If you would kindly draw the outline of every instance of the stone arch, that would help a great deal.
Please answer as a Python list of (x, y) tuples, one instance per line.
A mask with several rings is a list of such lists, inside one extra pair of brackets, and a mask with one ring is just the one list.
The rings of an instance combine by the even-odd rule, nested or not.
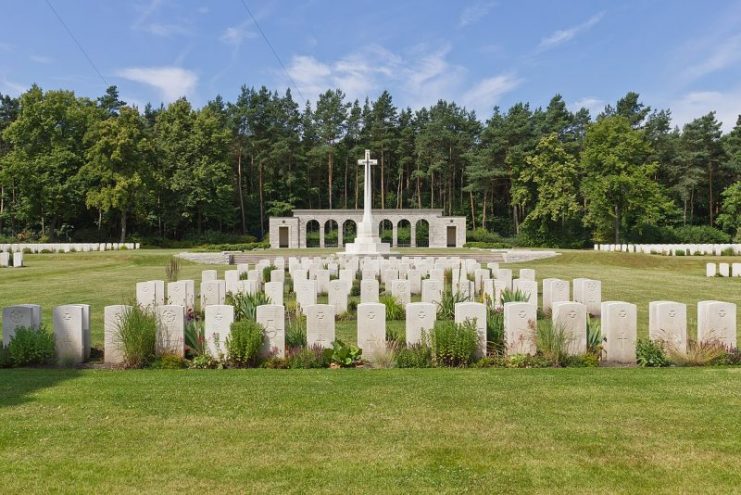
[(392, 221), (388, 219), (383, 219), (379, 224), (379, 236), (382, 242), (391, 244), (393, 240), (393, 231), (394, 227)]
[(411, 247), (411, 222), (405, 218), (403, 218), (397, 222), (397, 238), (396, 247)]
[(330, 247), (334, 248), (339, 246), (339, 241), (338, 239), (339, 235), (338, 222), (333, 219), (328, 219), (324, 224), (324, 247)]
[(313, 219), (306, 222), (306, 247), (320, 247), (320, 224), (318, 220)]
[(346, 219), (342, 225), (342, 234), (343, 244), (351, 243), (354, 242), (357, 232), (357, 224), (354, 220), (350, 219)]
[(415, 224), (415, 235), (416, 247), (429, 247), (430, 233), (430, 228), (429, 221), (424, 219), (419, 219)]

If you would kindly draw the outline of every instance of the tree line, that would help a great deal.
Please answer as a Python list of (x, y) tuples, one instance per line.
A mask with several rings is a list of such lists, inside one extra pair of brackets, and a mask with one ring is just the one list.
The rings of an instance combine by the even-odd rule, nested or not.
[(474, 238), (513, 237), (528, 245), (584, 246), (591, 242), (658, 242), (668, 239), (670, 229), (705, 225), (705, 234), (735, 236), (741, 223), (741, 116), (732, 131), (724, 135), (713, 111), (679, 127), (672, 124), (670, 111), (651, 109), (632, 91), (592, 119), (587, 108), (571, 112), (559, 94), (544, 108), (533, 108), (527, 103), (516, 103), (506, 110), (496, 107), (483, 123), (474, 112), (444, 99), (418, 110), (398, 109), (386, 90), (376, 100), (349, 101), (340, 89), (329, 90), (301, 107), (291, 93), (244, 87), (233, 103), (218, 97), (197, 109), (184, 97), (166, 106), (138, 108), (122, 102), (114, 85), (97, 99), (76, 96), (71, 90), (43, 90), (35, 85), (17, 98), (0, 95), (0, 234), (6, 238), (95, 240), (136, 238), (152, 241), (265, 236), (268, 216), (288, 215), (295, 208), (362, 208), (362, 170), (355, 164), (367, 147), (379, 163), (374, 169), (374, 208), (438, 208), (448, 215), (465, 215)]

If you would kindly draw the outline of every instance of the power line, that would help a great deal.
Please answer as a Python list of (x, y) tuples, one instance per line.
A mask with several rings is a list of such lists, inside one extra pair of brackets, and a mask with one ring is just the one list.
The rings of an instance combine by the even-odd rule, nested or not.
[(298, 86), (293, 79), (283, 63), (281, 59), (272, 45), (255, 17), (249, 8), (244, 0), (240, 0), (241, 4), (247, 12), (262, 37), (281, 67), (291, 84), (296, 90), (303, 101), (307, 100), (306, 99), (301, 92)]
[(109, 83), (99, 70), (85, 50), (56, 10), (51, 3), (50, 0), (45, 0), (46, 4), (50, 9), (76, 45), (82, 53), (89, 63), (93, 69), (104, 83), (109, 87)]

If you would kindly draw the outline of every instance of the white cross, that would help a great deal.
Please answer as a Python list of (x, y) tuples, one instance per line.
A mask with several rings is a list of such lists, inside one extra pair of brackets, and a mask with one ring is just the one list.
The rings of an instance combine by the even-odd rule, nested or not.
[(358, 160), (358, 165), (363, 165), (367, 167), (373, 165), (377, 165), (377, 160), (375, 159), (371, 159), (370, 156), (370, 150), (365, 150), (365, 155), (364, 159), (362, 159)]

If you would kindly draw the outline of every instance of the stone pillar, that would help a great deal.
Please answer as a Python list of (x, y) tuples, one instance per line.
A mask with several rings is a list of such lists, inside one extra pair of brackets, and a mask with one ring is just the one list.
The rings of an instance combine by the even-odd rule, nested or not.
[(416, 223), (414, 223), (410, 222), (410, 247), (415, 248), (416, 246)]
[(322, 222), (318, 225), (320, 225), (319, 234), (319, 245), (320, 249), (325, 247), (325, 222)]
[(398, 247), (398, 226), (396, 222), (392, 222), (392, 247)]
[(340, 223), (340, 221), (337, 221), (338, 236), (338, 240), (337, 242), (338, 248), (342, 248), (343, 247), (344, 227), (344, 222)]

